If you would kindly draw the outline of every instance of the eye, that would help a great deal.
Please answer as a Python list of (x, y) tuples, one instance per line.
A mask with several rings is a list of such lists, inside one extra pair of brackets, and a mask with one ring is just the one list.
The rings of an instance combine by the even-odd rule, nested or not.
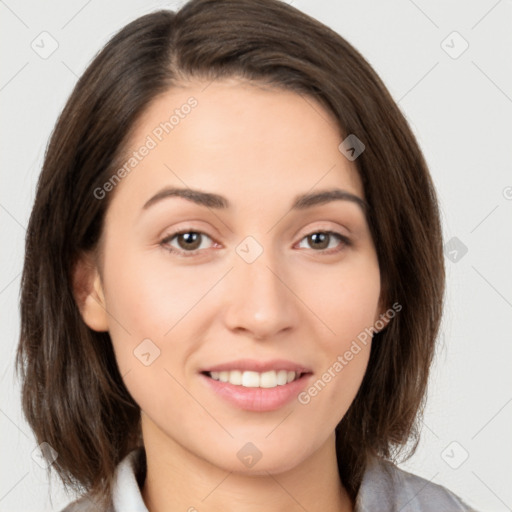
[[(212, 240), (209, 236), (202, 232), (190, 230), (181, 230), (183, 231), (176, 232), (165, 237), (160, 243), (164, 248), (172, 253), (177, 253), (186, 256), (191, 256), (196, 254), (199, 250), (208, 248), (203, 245), (204, 239)], [(178, 245), (173, 245), (173, 240)]]
[[(159, 244), (168, 251), (185, 257), (197, 255), (200, 251), (211, 247), (212, 238), (202, 232), (188, 229), (175, 232), (165, 237)], [(328, 254), (339, 252), (345, 247), (351, 245), (350, 239), (339, 233), (332, 231), (316, 231), (304, 237), (299, 244), (299, 248), (308, 248), (303, 246), (304, 242), (306, 243), (317, 252)], [(211, 241), (209, 246), (206, 240)]]
[(303, 242), (307, 243), (311, 247), (316, 251), (328, 254), (337, 252), (343, 249), (344, 246), (350, 246), (351, 244), (350, 240), (345, 236), (339, 233), (332, 231), (318, 231), (309, 234), (302, 239), (299, 245), (299, 247), (303, 248)]

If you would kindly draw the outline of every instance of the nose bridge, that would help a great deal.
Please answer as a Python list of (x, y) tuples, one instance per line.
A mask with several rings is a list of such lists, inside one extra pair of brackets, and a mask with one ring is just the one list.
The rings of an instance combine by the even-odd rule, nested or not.
[(235, 268), (231, 274), (225, 320), (227, 325), (230, 329), (246, 330), (255, 338), (268, 338), (296, 325), (299, 317), (297, 309), (298, 305), (295, 297), (285, 284), (290, 278), (277, 254), (269, 248), (265, 248), (251, 237), (247, 237), (236, 249), (235, 262)]

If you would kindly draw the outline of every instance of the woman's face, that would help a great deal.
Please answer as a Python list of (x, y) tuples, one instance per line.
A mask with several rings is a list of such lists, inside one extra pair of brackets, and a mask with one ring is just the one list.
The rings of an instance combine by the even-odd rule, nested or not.
[(332, 438), (334, 430), (355, 397), (367, 367), (370, 345), (353, 341), (379, 318), (380, 276), (377, 256), (363, 210), (356, 201), (341, 197), (323, 201), (313, 199), (320, 192), (337, 190), (364, 199), (364, 191), (354, 164), (340, 152), (341, 135), (329, 113), (311, 99), (293, 93), (261, 88), (234, 80), (210, 83), (194, 82), (182, 88), (175, 88), (156, 100), (146, 112), (131, 138), (130, 160), (112, 184), (114, 197), (107, 212), (101, 244), (101, 279), (95, 276), (95, 297), (87, 299), (82, 315), (91, 328), (109, 331), (123, 381), (142, 411), (144, 443), (165, 447), (178, 447), (227, 471), (286, 471), (310, 457)]

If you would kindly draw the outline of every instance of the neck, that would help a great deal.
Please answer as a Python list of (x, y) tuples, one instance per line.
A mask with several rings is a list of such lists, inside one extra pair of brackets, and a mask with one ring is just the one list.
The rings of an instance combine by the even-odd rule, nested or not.
[(192, 512), (254, 512), (264, 509), (269, 512), (316, 512), (353, 512), (354, 505), (340, 480), (337, 466), (334, 433), (313, 455), (288, 471), (272, 474), (268, 472), (256, 476), (224, 470), (193, 454), (167, 436), (152, 423), (148, 421), (142, 426), (147, 463), (146, 477), (142, 490), (143, 499), (150, 512), (172, 512), (177, 510)]

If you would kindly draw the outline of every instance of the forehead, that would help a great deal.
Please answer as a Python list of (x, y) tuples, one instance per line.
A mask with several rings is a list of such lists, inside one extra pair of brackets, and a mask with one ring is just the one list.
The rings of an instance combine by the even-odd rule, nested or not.
[(364, 198), (362, 185), (354, 163), (347, 160), (338, 149), (342, 135), (334, 117), (312, 98), (293, 92), (233, 79), (209, 82), (191, 82), (179, 87), (174, 87), (154, 100), (146, 110), (133, 130), (124, 159), (127, 172), (115, 192), (138, 203), (153, 194), (158, 187), (173, 185), (199, 188), (228, 195), (234, 193), (245, 201), (257, 198), (261, 205), (267, 197), (273, 201), (287, 198), (316, 188), (340, 187)]

